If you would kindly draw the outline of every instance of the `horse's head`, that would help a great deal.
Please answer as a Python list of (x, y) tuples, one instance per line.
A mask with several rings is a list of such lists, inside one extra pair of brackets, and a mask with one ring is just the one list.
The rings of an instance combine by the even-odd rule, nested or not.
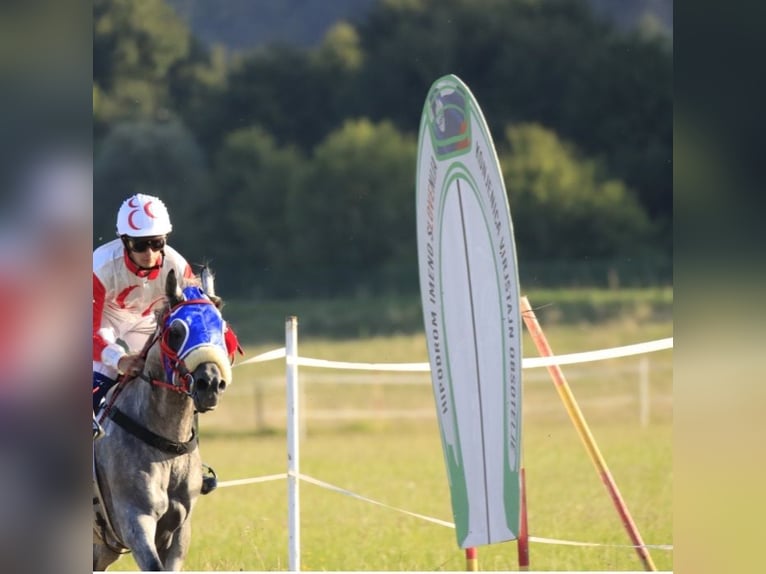
[(232, 380), (232, 370), (224, 339), (224, 321), (219, 309), (221, 298), (215, 297), (211, 300), (200, 287), (192, 285), (181, 289), (174, 272), (170, 270), (166, 284), (167, 309), (160, 320), (160, 345), (162, 362), (167, 382), (184, 391), (193, 399), (195, 408), (199, 413), (215, 409), (221, 395)]

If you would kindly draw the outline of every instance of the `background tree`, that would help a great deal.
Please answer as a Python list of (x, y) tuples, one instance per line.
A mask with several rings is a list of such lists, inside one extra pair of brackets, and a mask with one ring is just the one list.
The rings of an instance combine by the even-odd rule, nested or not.
[[(587, 267), (583, 262), (621, 259), (626, 262), (652, 254), (651, 242), (653, 229), (644, 210), (622, 181), (608, 178), (597, 161), (582, 157), (573, 146), (560, 140), (555, 133), (536, 124), (523, 124), (507, 128), (505, 134), (510, 150), (500, 159), (514, 222), (514, 231), (519, 259), (523, 262), (522, 268), (543, 261), (555, 266), (568, 267), (565, 262), (573, 262), (575, 269), (559, 269), (560, 276), (582, 277), (590, 272), (577, 272), (576, 266)], [(601, 281), (607, 280), (606, 271), (600, 269)]]
[(362, 119), (348, 122), (316, 147), (301, 189), (290, 197), (289, 225), (295, 248), (293, 272), (310, 288), (325, 295), (343, 292), (397, 290), (397, 270), (411, 264), (412, 277), (417, 278), (415, 235), (414, 182), (416, 143), (413, 138), (402, 136), (388, 121), (378, 124)]
[(415, 132), (425, 92), (435, 78), (453, 72), (464, 80), (478, 98), (493, 134), (501, 134), (508, 123), (535, 122), (551, 128), (603, 163), (612, 176), (625, 182), (647, 211), (652, 220), (663, 225), (663, 247), (671, 249), (670, 221), (672, 210), (672, 56), (668, 42), (660, 38), (622, 32), (595, 14), (584, 1), (530, 2), (526, 0), (389, 0), (377, 3), (359, 30), (366, 59), (358, 90), (365, 95), (370, 116), (377, 120), (388, 118), (402, 131)]
[[(112, 233), (113, 212), (122, 196), (101, 212), (98, 204), (116, 190), (148, 186), (164, 197), (199, 185), (199, 194), (176, 200), (195, 224), (193, 236), (176, 235), (201, 255), (214, 258), (218, 272), (231, 278), (232, 294), (335, 294), (381, 290), (416, 290), (414, 227), (414, 146), (425, 94), (435, 78), (456, 72), (470, 87), (481, 104), (503, 161), (522, 255), (530, 265), (547, 266), (545, 285), (569, 284), (581, 268), (597, 269), (578, 283), (603, 282), (598, 266), (624, 265), (636, 270), (630, 282), (668, 282), (672, 245), (672, 44), (654, 22), (631, 29), (603, 18), (591, 9), (595, 0), (385, 0), (360, 2), (357, 20), (337, 21), (320, 40), (261, 45), (253, 51), (236, 51), (244, 43), (229, 43), (230, 51), (210, 44), (210, 38), (238, 37), (252, 47), (246, 32), (282, 23), (286, 8), (261, 10), (254, 24), (252, 2), (213, 3), (208, 0), (96, 0), (94, 7), (94, 129), (98, 175), (94, 208)], [(312, 14), (318, 3), (286, 2), (299, 14)], [(650, 4), (649, 0), (630, 0), (635, 18)], [(191, 34), (181, 17), (204, 33), (204, 38)], [(96, 241), (105, 233), (97, 222)], [(335, 10), (343, 1), (328, 1)]]
[(188, 53), (191, 35), (185, 24), (163, 0), (144, 0), (137, 2), (130, 0), (94, 0), (93, 13), (93, 82), (98, 95), (94, 108), (94, 119), (97, 138), (107, 132), (107, 124), (126, 119), (149, 118), (158, 115), (170, 114), (166, 78), (171, 67)]
[(216, 267), (225, 277), (227, 289), (248, 296), (283, 294), (295, 282), (290, 275), (293, 266), (292, 239), (286, 226), (288, 197), (295, 193), (305, 166), (300, 153), (292, 147), (278, 148), (273, 137), (260, 127), (251, 127), (236, 131), (227, 135), (215, 162), (215, 180), (216, 200), (208, 212), (217, 218), (217, 245), (219, 254), (214, 262)]
[(174, 112), (193, 133), (209, 157), (215, 152), (215, 140), (210, 136), (219, 132), (216, 123), (219, 117), (217, 110), (213, 107), (226, 91), (229, 68), (226, 50), (219, 45), (209, 49), (204, 46), (196, 39), (192, 39), (188, 53), (182, 58), (176, 61), (168, 72), (167, 85), (169, 98)]
[(236, 62), (230, 71), (227, 90), (223, 93), (221, 98), (212, 102), (218, 133), (214, 137), (214, 145), (225, 133), (253, 125), (259, 125), (272, 134), (279, 145), (293, 144), (307, 152), (329, 132), (342, 122), (343, 109), (335, 104), (335, 83), (339, 78), (334, 77), (335, 68), (330, 65), (329, 70), (317, 67), (307, 52), (294, 47), (282, 45), (260, 50)]

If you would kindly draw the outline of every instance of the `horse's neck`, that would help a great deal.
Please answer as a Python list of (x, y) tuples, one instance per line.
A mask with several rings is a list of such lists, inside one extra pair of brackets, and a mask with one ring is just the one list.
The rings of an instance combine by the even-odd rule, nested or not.
[(194, 411), (193, 403), (187, 395), (175, 392), (164, 387), (155, 386), (139, 379), (128, 383), (118, 399), (117, 406), (129, 416), (149, 430), (169, 440), (184, 442), (190, 439), (193, 427)]

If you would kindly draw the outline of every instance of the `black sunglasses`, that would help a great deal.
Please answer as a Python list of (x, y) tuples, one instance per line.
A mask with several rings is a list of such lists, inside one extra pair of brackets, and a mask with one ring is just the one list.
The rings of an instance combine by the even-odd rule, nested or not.
[(165, 238), (128, 238), (127, 240), (130, 250), (134, 252), (141, 253), (145, 252), (149, 247), (154, 251), (159, 251), (165, 247)]

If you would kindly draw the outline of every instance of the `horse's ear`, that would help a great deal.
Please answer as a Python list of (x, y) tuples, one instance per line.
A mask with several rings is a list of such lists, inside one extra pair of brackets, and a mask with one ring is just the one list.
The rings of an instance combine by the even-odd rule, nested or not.
[(177, 276), (176, 278), (175, 270), (171, 269), (168, 274), (165, 289), (166, 296), (172, 308), (174, 306), (183, 300), (183, 295), (178, 283)]
[(216, 295), (207, 295), (214, 304), (219, 311), (223, 308), (223, 302), (222, 298)]

